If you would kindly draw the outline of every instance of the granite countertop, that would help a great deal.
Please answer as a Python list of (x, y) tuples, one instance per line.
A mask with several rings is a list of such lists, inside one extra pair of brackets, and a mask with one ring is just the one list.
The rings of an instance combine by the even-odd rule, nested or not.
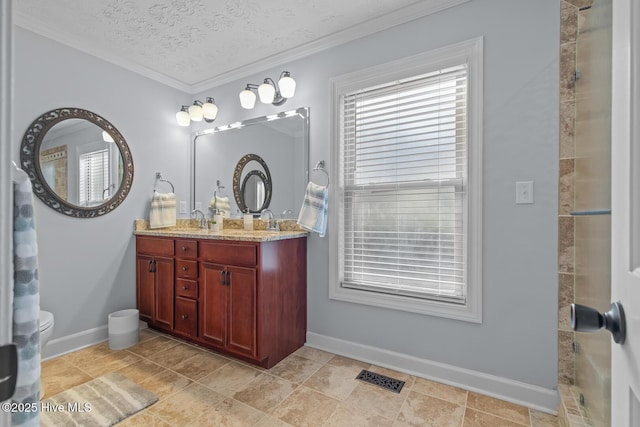
[(134, 224), (134, 234), (145, 236), (174, 237), (219, 240), (226, 240), (259, 242), (280, 240), (306, 237), (309, 233), (302, 229), (296, 224), (295, 220), (282, 220), (278, 221), (282, 231), (267, 231), (264, 222), (260, 220), (254, 220), (254, 230), (250, 231), (244, 231), (242, 220), (228, 219), (224, 219), (224, 229), (220, 231), (215, 231), (198, 228), (196, 220), (177, 220), (176, 226), (156, 229), (150, 229), (148, 220), (136, 220)]

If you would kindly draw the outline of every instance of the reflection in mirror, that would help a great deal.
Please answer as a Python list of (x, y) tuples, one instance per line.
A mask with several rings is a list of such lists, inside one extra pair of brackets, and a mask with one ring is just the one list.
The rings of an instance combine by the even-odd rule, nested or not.
[[(262, 158), (270, 172), (270, 186), (265, 178), (265, 200), (260, 206), (266, 204), (279, 219), (287, 209), (293, 211), (285, 216), (290, 219), (296, 219), (301, 206), (308, 179), (309, 108), (300, 108), (287, 112), (248, 120), (199, 132), (195, 135), (192, 153), (192, 174), (191, 178), (192, 204), (194, 209), (197, 202), (207, 207), (214, 193), (217, 179), (228, 188), (232, 188), (232, 181), (236, 183), (234, 174), (237, 161), (248, 154), (254, 154)], [(253, 170), (267, 172), (256, 162), (250, 161), (244, 169), (244, 173), (238, 177), (238, 194), (246, 176)], [(232, 217), (237, 217), (242, 208), (232, 195), (230, 199)], [(273, 188), (270, 202), (266, 202), (269, 196), (270, 188)], [(262, 209), (250, 209), (258, 213)]]
[(253, 170), (246, 174), (243, 180), (240, 192), (242, 200), (246, 207), (250, 212), (255, 213), (260, 212), (268, 207), (265, 203), (265, 187), (266, 177), (259, 170)]
[(83, 109), (66, 108), (49, 111), (34, 121), (26, 131), (21, 146), (21, 161), (23, 168), (30, 176), (36, 195), (50, 207), (64, 214), (76, 217), (92, 217), (108, 213), (120, 204), (129, 192), (133, 177), (133, 165), (128, 147), (119, 131), (105, 119), (94, 113)]

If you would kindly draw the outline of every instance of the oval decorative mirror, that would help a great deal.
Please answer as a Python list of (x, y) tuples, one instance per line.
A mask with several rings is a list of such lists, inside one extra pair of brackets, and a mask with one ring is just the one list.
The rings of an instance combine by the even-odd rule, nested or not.
[[(272, 183), (270, 171), (265, 161), (259, 156), (255, 154), (247, 154), (240, 159), (235, 168), (233, 176), (233, 187), (234, 197), (239, 208), (242, 212), (259, 213), (268, 208), (271, 200), (272, 190)], [(252, 165), (253, 160), (259, 165)], [(262, 170), (254, 169), (261, 166)]]
[(22, 167), (31, 179), (34, 192), (46, 205), (63, 214), (80, 218), (88, 218), (103, 215), (111, 211), (121, 204), (129, 192), (133, 181), (133, 162), (129, 148), (120, 132), (108, 121), (99, 115), (87, 110), (76, 108), (61, 108), (46, 112), (31, 123), (22, 139), (20, 157)]

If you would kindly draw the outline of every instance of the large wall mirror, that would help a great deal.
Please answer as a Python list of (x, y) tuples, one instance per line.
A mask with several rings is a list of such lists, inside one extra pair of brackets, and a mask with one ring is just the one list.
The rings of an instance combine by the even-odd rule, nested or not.
[[(309, 127), (309, 108), (301, 108), (291, 111), (252, 119), (198, 132), (193, 139), (192, 162), (192, 208), (202, 207), (205, 214), (214, 195), (229, 197), (232, 217), (246, 210), (257, 215), (264, 209), (269, 208), (276, 218), (296, 219), (301, 207), (308, 179)], [(218, 180), (224, 188), (216, 191)]]
[(22, 141), (20, 155), (22, 167), (27, 173), (32, 181), (34, 192), (46, 205), (63, 214), (75, 217), (85, 218), (103, 215), (115, 209), (127, 196), (133, 180), (133, 163), (130, 151), (122, 135), (109, 121), (90, 111), (77, 108), (61, 108), (47, 112), (33, 121), (26, 131)]

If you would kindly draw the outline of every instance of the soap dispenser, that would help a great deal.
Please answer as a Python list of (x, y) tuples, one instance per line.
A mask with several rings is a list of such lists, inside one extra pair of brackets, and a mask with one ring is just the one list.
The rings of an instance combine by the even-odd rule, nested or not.
[(253, 214), (249, 212), (248, 208), (244, 214), (244, 230), (247, 231), (253, 231)]

